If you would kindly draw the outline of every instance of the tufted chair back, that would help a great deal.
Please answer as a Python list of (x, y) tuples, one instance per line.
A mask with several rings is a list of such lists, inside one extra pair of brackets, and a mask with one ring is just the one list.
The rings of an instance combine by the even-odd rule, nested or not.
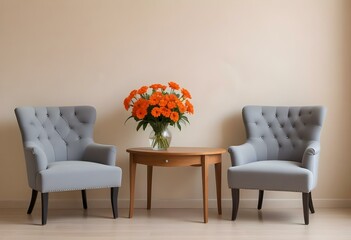
[(25, 148), (34, 144), (41, 148), (44, 152), (47, 158), (48, 162), (71, 160), (81, 160), (85, 149), (87, 145), (93, 142), (93, 128), (96, 118), (96, 111), (93, 107), (87, 106), (78, 106), (76, 107), (20, 107), (15, 109), (15, 113), (17, 118), (22, 135), (23, 144)]
[(260, 106), (246, 106), (243, 110), (243, 117), (247, 135), (248, 141), (254, 145), (257, 157), (257, 160), (288, 160), (301, 162), (303, 154), (308, 144), (314, 141), (319, 142), (322, 124), (324, 119), (326, 110), (322, 107), (282, 107)]

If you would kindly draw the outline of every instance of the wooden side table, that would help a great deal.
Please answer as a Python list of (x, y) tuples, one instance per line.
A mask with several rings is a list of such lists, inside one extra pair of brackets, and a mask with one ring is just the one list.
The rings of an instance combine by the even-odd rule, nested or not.
[(221, 148), (205, 148), (183, 147), (173, 147), (163, 151), (157, 151), (150, 148), (131, 148), (126, 150), (130, 155), (130, 202), (129, 217), (132, 218), (134, 211), (134, 193), (135, 187), (136, 165), (139, 164), (147, 165), (147, 209), (151, 209), (152, 172), (154, 166), (167, 167), (194, 166), (202, 167), (203, 208), (204, 220), (206, 224), (208, 221), (208, 167), (210, 164), (214, 164), (215, 172), (217, 195), (217, 200), (218, 214), (222, 214), (221, 203), (221, 167), (222, 163), (221, 158), (222, 154), (226, 152), (226, 150)]

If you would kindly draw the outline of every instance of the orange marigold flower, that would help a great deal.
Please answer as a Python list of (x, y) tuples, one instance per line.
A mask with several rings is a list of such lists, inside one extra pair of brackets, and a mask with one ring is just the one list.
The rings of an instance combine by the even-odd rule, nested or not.
[(187, 98), (191, 99), (192, 98), (191, 95), (187, 89), (183, 88), (182, 87), (181, 91), (184, 97)]
[(157, 107), (154, 107), (151, 112), (152, 116), (157, 117), (159, 117), (161, 114), (161, 109)]
[(150, 85), (150, 89), (151, 88), (155, 90), (160, 89), (158, 88), (162, 88), (163, 85), (159, 84), (154, 84)]
[(177, 104), (178, 108), (180, 112), (180, 113), (184, 113), (186, 110), (187, 109), (181, 101), (178, 101)]
[(167, 86), (160, 84), (153, 84), (149, 86), (151, 87), (150, 88), (154, 89), (152, 90), (156, 90), (160, 89), (164, 90), (168, 87)]
[(171, 112), (170, 117), (170, 119), (174, 122), (178, 122), (179, 118), (179, 116), (178, 112)]
[(141, 94), (139, 95), (143, 94), (147, 92), (148, 88), (147, 86), (143, 86), (138, 90), (138, 94)]
[(129, 96), (132, 100), (133, 97), (135, 97), (135, 95), (139, 92), (136, 90), (132, 90), (129, 95)]
[(171, 110), (165, 107), (161, 107), (161, 114), (166, 117), (170, 117), (171, 111)]
[(134, 107), (138, 109), (141, 108), (146, 108), (144, 109), (148, 108), (149, 104), (149, 101), (145, 99), (141, 98), (139, 99), (134, 103)]
[(188, 111), (191, 115), (192, 114), (194, 113), (194, 109), (192, 104), (187, 100), (186, 99), (185, 105), (187, 109), (187, 113)]
[(174, 82), (169, 82), (168, 84), (170, 85), (168, 86), (175, 90), (179, 90), (180, 88), (178, 84)]
[(145, 119), (143, 118), (147, 115), (147, 111), (146, 108), (140, 108), (136, 110), (136, 117), (140, 119)]
[(170, 109), (170, 110), (176, 107), (176, 103), (173, 101), (169, 101), (167, 105), (168, 109)]
[(177, 96), (174, 94), (170, 94), (169, 97), (170, 102), (171, 101), (175, 101), (179, 100)]
[(167, 106), (168, 100), (169, 102), (169, 98), (166, 94), (165, 96), (163, 96), (161, 100), (160, 100), (158, 104), (159, 104), (160, 107), (164, 107)]
[(152, 95), (149, 100), (149, 104), (153, 106), (158, 104), (159, 101), (157, 97), (153, 95)]
[(166, 106), (168, 102), (166, 100), (162, 99), (159, 101), (159, 106), (161, 107), (165, 107)]
[(157, 91), (155, 92), (150, 96), (153, 96), (157, 98), (158, 98), (158, 100), (162, 99), (163, 98), (163, 94), (161, 92)]
[(132, 110), (132, 116), (135, 117), (136, 117), (136, 112), (138, 108), (137, 107), (133, 107)]
[(128, 97), (124, 99), (124, 106), (126, 110), (128, 110), (130, 106), (130, 103), (131, 99), (128, 95)]

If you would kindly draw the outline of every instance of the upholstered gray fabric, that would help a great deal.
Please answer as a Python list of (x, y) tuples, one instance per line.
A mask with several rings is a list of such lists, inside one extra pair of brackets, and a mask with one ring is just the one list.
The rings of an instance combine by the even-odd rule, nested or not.
[(113, 166), (115, 166), (115, 164), (116, 150), (114, 146), (98, 144), (94, 143), (93, 144), (89, 144), (85, 150), (83, 157), (84, 162), (85, 161), (89, 161), (103, 164)]
[(268, 190), (295, 191), (310, 192), (317, 184), (320, 147), (319, 142), (322, 124), (325, 117), (326, 109), (318, 106), (306, 107), (282, 107), (260, 106), (247, 106), (243, 108), (243, 118), (248, 139), (245, 144), (238, 146), (231, 146), (228, 150), (230, 154), (232, 162), (232, 167), (228, 169), (228, 183), (231, 188), (242, 188)]
[(39, 173), (36, 179), (38, 188), (37, 190), (41, 192), (49, 192), (66, 191), (87, 189), (108, 188), (121, 186), (121, 180), (122, 172), (120, 168), (92, 162), (76, 161), (56, 161), (48, 164), (47, 170), (39, 172)]
[(24, 145), (25, 148), (30, 144), (35, 143), (44, 151), (48, 162), (61, 161), (71, 159), (81, 159), (87, 145), (93, 143), (92, 137), (93, 135), (93, 127), (96, 117), (96, 112), (94, 108), (89, 106), (82, 106), (78, 107), (22, 107), (15, 110), (21, 131)]
[(26, 163), (29, 186), (33, 189), (42, 192), (46, 192), (95, 188), (100, 188), (119, 187), (121, 184), (121, 178), (122, 172), (120, 168), (115, 166), (116, 150), (114, 146), (96, 144), (93, 140), (93, 129), (96, 118), (96, 110), (90, 106), (78, 106), (76, 107), (20, 107), (15, 109), (15, 113), (18, 121), (22, 136)]
[(275, 190), (280, 191), (309, 192), (313, 188), (315, 183), (312, 172), (302, 167), (300, 163), (293, 161), (266, 160), (264, 161), (258, 161), (235, 167), (228, 168), (228, 180), (230, 188), (248, 189)]

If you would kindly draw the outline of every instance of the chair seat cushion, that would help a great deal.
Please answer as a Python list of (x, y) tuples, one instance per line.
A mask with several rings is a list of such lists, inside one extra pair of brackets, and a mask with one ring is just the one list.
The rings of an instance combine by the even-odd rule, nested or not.
[(301, 167), (301, 163), (292, 161), (271, 160), (259, 161), (228, 168), (228, 183), (230, 188), (247, 189), (273, 190), (278, 191), (309, 192), (314, 188), (314, 181), (312, 172), (307, 169)]
[(61, 161), (49, 163), (48, 168), (38, 173), (36, 180), (37, 191), (46, 192), (67, 191), (74, 190), (93, 189), (100, 188), (121, 187), (121, 183), (122, 171), (119, 167), (84, 161)]

